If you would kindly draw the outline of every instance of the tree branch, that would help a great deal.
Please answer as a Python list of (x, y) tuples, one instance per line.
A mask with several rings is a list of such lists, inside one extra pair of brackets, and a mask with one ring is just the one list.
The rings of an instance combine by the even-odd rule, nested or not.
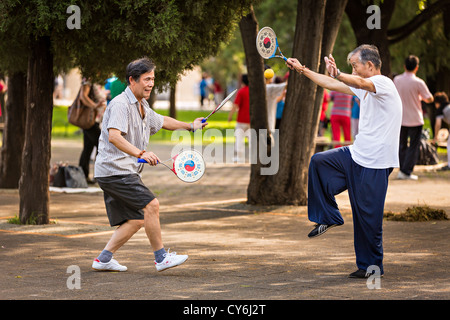
[(398, 42), (402, 40), (408, 36), (417, 29), (424, 23), (443, 11), (444, 8), (450, 6), (450, 0), (438, 0), (425, 9), (420, 14), (416, 16), (410, 21), (402, 26), (387, 31), (388, 38), (389, 44), (393, 44)]

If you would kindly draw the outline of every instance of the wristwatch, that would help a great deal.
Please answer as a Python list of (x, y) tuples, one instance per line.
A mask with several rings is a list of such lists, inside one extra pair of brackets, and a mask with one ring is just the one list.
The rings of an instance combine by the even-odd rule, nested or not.
[(336, 76), (329, 75), (331, 76), (331, 77), (335, 79), (339, 77), (341, 74), (340, 70), (338, 69), (337, 68), (337, 72)]

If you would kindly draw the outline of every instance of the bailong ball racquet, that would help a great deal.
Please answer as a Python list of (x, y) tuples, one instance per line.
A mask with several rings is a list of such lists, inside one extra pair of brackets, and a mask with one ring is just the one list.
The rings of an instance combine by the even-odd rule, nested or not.
[[(287, 59), (282, 53), (280, 48), (278, 44), (277, 37), (273, 29), (269, 27), (263, 27), (258, 33), (256, 40), (256, 45), (258, 53), (265, 59), (268, 59), (276, 57), (281, 58), (287, 61)], [(276, 54), (277, 48), (280, 54), (278, 55)]]
[[(163, 165), (174, 173), (178, 178), (184, 182), (192, 183), (198, 181), (204, 174), (206, 169), (204, 160), (200, 152), (192, 149), (180, 151), (180, 153), (169, 159), (157, 163)], [(148, 163), (143, 159), (138, 159), (138, 163)], [(172, 160), (172, 168), (168, 165), (164, 163)]]

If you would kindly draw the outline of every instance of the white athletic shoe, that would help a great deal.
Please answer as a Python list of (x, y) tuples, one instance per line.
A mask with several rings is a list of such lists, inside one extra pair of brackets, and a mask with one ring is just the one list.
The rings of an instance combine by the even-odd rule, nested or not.
[(103, 263), (96, 258), (93, 262), (92, 267), (92, 269), (99, 271), (118, 271), (120, 272), (127, 271), (127, 267), (125, 266), (120, 265), (115, 259), (111, 259), (108, 263)]
[(400, 171), (398, 173), (397, 179), (402, 180), (418, 180), (418, 176), (417, 175), (413, 175), (413, 174), (408, 175)]
[(164, 255), (165, 257), (163, 261), (159, 263), (158, 264), (155, 260), (155, 266), (157, 271), (162, 271), (169, 268), (175, 267), (182, 264), (183, 263), (188, 259), (188, 255), (177, 255), (176, 252), (169, 253), (169, 249)]

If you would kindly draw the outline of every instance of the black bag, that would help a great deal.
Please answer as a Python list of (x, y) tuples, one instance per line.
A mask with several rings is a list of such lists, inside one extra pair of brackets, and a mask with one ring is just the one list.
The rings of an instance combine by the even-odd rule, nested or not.
[(72, 166), (70, 165), (65, 167), (65, 178), (66, 186), (70, 188), (88, 188), (88, 186), (83, 169), (81, 167), (77, 166)]
[(53, 186), (56, 187), (82, 188), (89, 188), (85, 177), (84, 172), (81, 167), (74, 166), (70, 165), (60, 165), (58, 169), (53, 178)]
[(419, 156), (418, 160), (416, 164), (419, 165), (434, 165), (439, 163), (439, 159), (436, 148), (430, 143), (425, 139), (422, 138), (420, 141), (419, 148)]
[(53, 181), (52, 185), (55, 187), (66, 187), (65, 176), (65, 166), (59, 165), (58, 166), (55, 170), (54, 176), (53, 177)]

